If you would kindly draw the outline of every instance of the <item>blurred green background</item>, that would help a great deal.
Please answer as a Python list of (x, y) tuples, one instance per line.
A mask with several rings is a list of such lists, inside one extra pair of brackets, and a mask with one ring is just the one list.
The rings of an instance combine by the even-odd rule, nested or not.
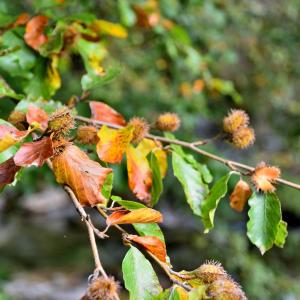
[[(2, 19), (7, 13), (17, 15), (23, 12), (48, 14), (57, 18), (63, 18), (76, 13), (92, 13), (103, 19), (123, 24), (128, 30), (128, 38), (123, 40), (110, 37), (105, 40), (108, 53), (105, 63), (109, 65), (119, 61), (123, 66), (123, 74), (111, 83), (94, 91), (89, 99), (104, 101), (114, 107), (128, 119), (133, 116), (143, 116), (152, 122), (159, 113), (166, 111), (176, 112), (182, 118), (182, 126), (178, 134), (179, 138), (189, 141), (210, 137), (218, 132), (223, 117), (230, 108), (243, 108), (249, 113), (256, 135), (256, 144), (248, 150), (240, 151), (221, 141), (204, 148), (230, 158), (253, 165), (262, 160), (281, 167), (284, 178), (300, 182), (300, 55), (300, 0), (169, 0), (153, 1), (66, 0), (62, 6), (56, 0), (0, 0), (0, 11)], [(65, 299), (78, 299), (84, 292), (87, 277), (94, 267), (84, 226), (63, 192), (55, 185), (52, 174), (44, 166), (41, 170), (33, 168), (24, 171), (22, 179), (15, 187), (6, 189), (0, 197), (0, 299)], [(289, 300), (300, 299), (300, 193), (281, 185), (278, 190), (283, 209), (283, 219), (289, 223), (289, 235), (284, 249), (273, 248), (263, 256), (249, 242), (246, 236), (247, 213), (237, 213), (231, 210), (226, 198), (217, 212), (215, 229), (208, 235), (203, 235), (203, 228), (199, 218), (192, 216), (180, 187), (173, 175), (169, 172), (158, 208), (164, 213), (165, 221), (162, 226), (166, 236), (169, 256), (176, 270), (196, 268), (207, 259), (218, 260), (243, 287), (249, 299), (284, 299)], [(122, 281), (120, 266), (126, 249), (117, 233), (111, 230), (111, 239), (99, 242), (101, 256), (108, 272)], [(79, 57), (75, 56), (60, 69), (64, 85), (53, 98), (65, 102), (73, 95), (81, 93), (79, 81), (84, 71)], [(121, 166), (115, 170), (114, 193), (120, 195), (125, 199), (134, 199), (128, 190), (125, 168)], [(13, 103), (8, 99), (0, 99), (0, 117), (5, 119), (13, 108)], [(215, 162), (196, 157), (201, 161), (206, 161), (216, 178), (225, 173), (225, 167)], [(141, 6), (148, 14), (141, 20), (137, 20), (129, 5)], [(89, 116), (87, 104), (80, 104), (78, 109), (81, 114)], [(161, 273), (161, 282), (166, 288), (169, 283)], [(101, 227), (101, 219), (91, 211)]]

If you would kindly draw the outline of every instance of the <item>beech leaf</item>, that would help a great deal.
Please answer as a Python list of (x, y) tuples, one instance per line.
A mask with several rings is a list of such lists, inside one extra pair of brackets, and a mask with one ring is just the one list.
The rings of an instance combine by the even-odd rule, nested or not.
[(0, 164), (0, 188), (1, 190), (4, 186), (13, 182), (15, 178), (15, 174), (20, 170), (20, 167), (15, 165), (13, 158), (11, 158), (4, 162), (5, 163)]
[(26, 119), (29, 125), (34, 124), (34, 125), (38, 124), (39, 128), (43, 131), (44, 131), (47, 129), (48, 123), (48, 114), (42, 109), (35, 105), (31, 104), (30, 104), (28, 108), (28, 110), (26, 114)]
[(17, 166), (24, 166), (22, 167), (35, 166), (40, 167), (44, 164), (45, 160), (53, 156), (53, 150), (52, 141), (50, 137), (46, 137), (42, 139), (41, 140), (22, 144), (20, 148), (17, 152), (14, 157), (14, 161)]
[(278, 225), (278, 229), (275, 241), (275, 245), (281, 248), (283, 248), (286, 239), (288, 235), (287, 227), (287, 223), (285, 221), (281, 220)]
[(252, 193), (251, 189), (248, 183), (241, 179), (240, 179), (235, 186), (234, 190), (233, 191), (230, 196), (230, 206), (235, 210), (240, 213), (243, 209), (246, 203), (250, 197)]
[(93, 206), (97, 204), (106, 204), (107, 200), (101, 192), (104, 183), (108, 175), (113, 171), (109, 168), (104, 168), (98, 163), (90, 159), (86, 153), (82, 151), (76, 146), (71, 144), (72, 145), (67, 145), (63, 152), (55, 156), (52, 160), (54, 173), (58, 183), (67, 185), (71, 188), (82, 205), (86, 205)]

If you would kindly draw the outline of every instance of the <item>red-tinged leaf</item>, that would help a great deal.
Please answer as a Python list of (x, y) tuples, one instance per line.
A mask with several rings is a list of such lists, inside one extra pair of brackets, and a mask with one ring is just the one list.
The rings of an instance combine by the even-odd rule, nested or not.
[(102, 102), (90, 101), (89, 103), (92, 114), (92, 119), (94, 119), (100, 121), (111, 123), (113, 124), (122, 126), (126, 125), (126, 122), (122, 115), (108, 105)]
[(5, 125), (0, 125), (0, 153), (7, 149), (13, 145), (20, 141), (27, 136), (30, 132), (29, 130), (25, 131), (20, 131), (14, 127), (13, 126)]
[(156, 223), (161, 222), (163, 221), (163, 217), (161, 213), (160, 212), (153, 209), (147, 208), (141, 208), (132, 211), (124, 210), (113, 212), (106, 220), (106, 222), (108, 226), (118, 224), (124, 224), (143, 223)]
[(31, 16), (27, 13), (24, 13), (20, 14), (16, 20), (13, 25), (13, 27), (18, 27), (16, 26), (24, 25), (29, 21), (30, 17)]
[(48, 123), (48, 114), (42, 109), (36, 106), (37, 105), (30, 104), (28, 108), (28, 110), (26, 114), (26, 119), (29, 125), (30, 124), (37, 123), (42, 131), (44, 131), (47, 129)]
[(34, 49), (37, 50), (44, 44), (48, 41), (48, 37), (44, 34), (44, 30), (48, 23), (48, 18), (45, 16), (40, 15), (32, 18), (26, 25), (24, 39), (27, 44)]
[(81, 151), (77, 146), (70, 144), (65, 146), (63, 152), (55, 156), (52, 160), (54, 173), (58, 183), (67, 185), (71, 188), (82, 205), (86, 205), (93, 206), (97, 204), (106, 204), (107, 200), (103, 195), (101, 191), (108, 174), (113, 171), (109, 168), (104, 168), (98, 163), (90, 159), (85, 152)]
[(157, 258), (163, 262), (166, 262), (166, 257), (167, 255), (166, 250), (166, 246), (158, 237), (152, 236), (141, 236), (133, 235), (130, 235), (126, 236), (127, 239), (141, 245), (142, 246), (147, 250), (157, 257)]
[(46, 137), (38, 141), (26, 143), (23, 144), (17, 152), (14, 157), (14, 161), (17, 166), (24, 166), (22, 167), (35, 166), (40, 167), (44, 164), (45, 160), (53, 156), (53, 150), (52, 141), (50, 137)]
[(97, 145), (97, 153), (100, 159), (105, 162), (112, 163), (120, 163), (122, 159), (124, 153), (128, 148), (133, 136), (133, 126), (128, 126), (118, 130), (109, 128), (105, 126), (102, 126), (98, 133), (99, 141)]
[(19, 171), (20, 167), (15, 165), (13, 158), (10, 158), (10, 159), (6, 161), (0, 165), (0, 188), (2, 188), (7, 184), (9, 184), (13, 182), (15, 177), (15, 174)]

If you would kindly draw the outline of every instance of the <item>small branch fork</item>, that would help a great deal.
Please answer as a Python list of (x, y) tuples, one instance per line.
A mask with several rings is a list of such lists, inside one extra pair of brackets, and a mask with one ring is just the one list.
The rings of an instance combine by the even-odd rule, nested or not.
[[(170, 139), (165, 137), (153, 135), (151, 134), (147, 134), (146, 137), (155, 141), (159, 141), (169, 145), (173, 144), (183, 146), (181, 147), (187, 148), (195, 152), (204, 156), (212, 159), (224, 164), (232, 170), (236, 171), (240, 169), (249, 173), (253, 172), (255, 168), (245, 164), (223, 158), (217, 155), (211, 153), (199, 148), (199, 146), (206, 144), (207, 142), (206, 140), (202, 141), (190, 142), (183, 141), (175, 139)], [(76, 116), (75, 119), (79, 121), (91, 124), (97, 126), (102, 126), (104, 125), (111, 128), (119, 129), (123, 127), (118, 125), (102, 121), (95, 120), (88, 118), (80, 116)], [(280, 178), (275, 180), (277, 181), (275, 182), (300, 190), (300, 185), (290, 181)]]

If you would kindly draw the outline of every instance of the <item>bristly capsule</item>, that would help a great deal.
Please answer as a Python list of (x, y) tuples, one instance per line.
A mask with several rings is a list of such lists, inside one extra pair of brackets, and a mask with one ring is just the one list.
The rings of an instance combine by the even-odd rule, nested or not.
[(135, 117), (131, 119), (130, 120), (128, 123), (129, 126), (133, 126), (133, 137), (131, 142), (135, 144), (137, 144), (148, 134), (150, 127), (148, 123), (144, 118)]
[(226, 116), (223, 120), (223, 130), (227, 133), (233, 133), (237, 130), (242, 127), (247, 127), (249, 124), (249, 117), (247, 113), (245, 111), (241, 110), (233, 110), (235, 109), (231, 110), (227, 117)]
[(157, 119), (155, 123), (155, 127), (158, 129), (162, 131), (168, 131), (173, 132), (179, 129), (181, 122), (181, 121), (178, 115), (174, 113), (163, 113), (165, 114), (161, 114)]
[(249, 127), (241, 127), (232, 133), (232, 144), (236, 147), (242, 149), (244, 149), (250, 146), (254, 143), (255, 139), (255, 134), (253, 129)]

